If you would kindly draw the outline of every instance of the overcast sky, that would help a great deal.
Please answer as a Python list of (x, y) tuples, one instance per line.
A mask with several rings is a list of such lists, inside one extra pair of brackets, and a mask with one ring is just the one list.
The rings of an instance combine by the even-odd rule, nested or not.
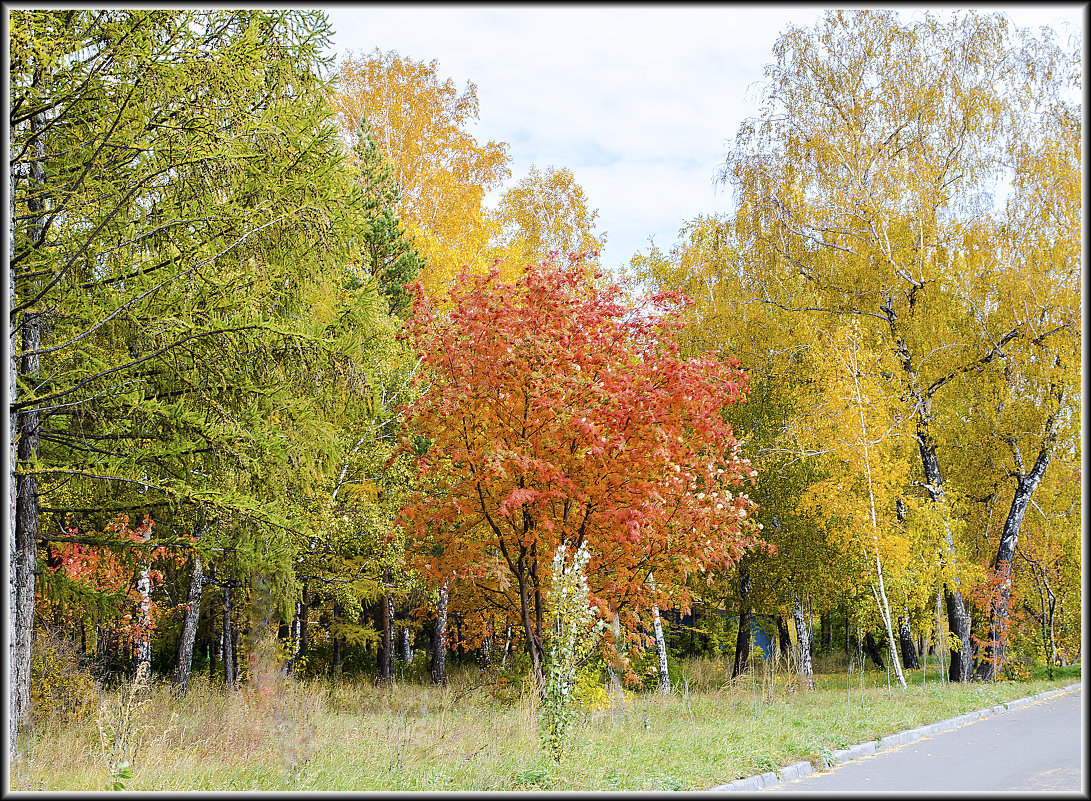
[[(333, 32), (333, 50), (340, 59), (349, 51), (362, 56), (377, 47), (425, 62), (437, 59), (440, 79), (452, 78), (461, 90), (468, 79), (477, 85), (480, 117), (472, 132), (479, 141), (495, 140), (509, 143), (513, 182), (526, 174), (530, 165), (568, 167), (586, 192), (590, 206), (599, 210), (598, 228), (608, 236), (602, 263), (610, 269), (626, 263), (635, 252), (646, 249), (650, 236), (665, 251), (673, 244), (680, 225), (698, 214), (730, 210), (730, 189), (714, 185), (714, 177), (742, 119), (756, 114), (756, 90), (778, 34), (790, 24), (813, 28), (824, 12), (814, 5), (715, 6), (437, 5), (343, 5), (326, 7)], [(1003, 11), (1019, 26), (1050, 25), (1066, 38), (1081, 29), (1083, 6), (1028, 5), (979, 7)], [(937, 15), (951, 13), (936, 5), (930, 10)]]

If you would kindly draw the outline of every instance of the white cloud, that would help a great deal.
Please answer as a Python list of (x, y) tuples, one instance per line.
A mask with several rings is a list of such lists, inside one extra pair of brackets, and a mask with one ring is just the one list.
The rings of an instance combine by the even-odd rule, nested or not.
[[(698, 214), (727, 210), (731, 201), (727, 190), (714, 191), (713, 178), (742, 119), (757, 112), (754, 84), (762, 79), (775, 39), (790, 24), (811, 28), (824, 12), (814, 6), (486, 6), (360, 5), (328, 8), (337, 55), (351, 48), (361, 55), (377, 47), (424, 61), (438, 60), (440, 76), (453, 78), (461, 87), (468, 79), (477, 85), (481, 113), (475, 137), (509, 142), (513, 180), (523, 176), (531, 164), (570, 168), (585, 190), (591, 205), (600, 209), (599, 224), (609, 237), (602, 260), (608, 267), (622, 264), (654, 234), (660, 247), (668, 248), (682, 222)], [(1060, 24), (1061, 19), (1072, 19), (1079, 30), (1080, 8), (1060, 6), (991, 7), (1007, 12), (1017, 25)]]

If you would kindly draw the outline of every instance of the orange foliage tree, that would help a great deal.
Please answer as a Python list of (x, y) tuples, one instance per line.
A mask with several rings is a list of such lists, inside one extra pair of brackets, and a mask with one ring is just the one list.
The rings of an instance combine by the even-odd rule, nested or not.
[(464, 606), (466, 620), (496, 618), (522, 628), (534, 675), (541, 681), (544, 605), (551, 559), (562, 542), (571, 551), (586, 543), (591, 555), (587, 576), (593, 602), (604, 613), (624, 614), (636, 626), (640, 610), (689, 601), (684, 582), (690, 574), (725, 568), (761, 541), (751, 499), (737, 488), (756, 476), (724, 417), (724, 409), (745, 399), (746, 377), (735, 365), (706, 355), (683, 360), (674, 341), (685, 296), (661, 292), (633, 308), (622, 301), (622, 289), (587, 268), (578, 255), (561, 264), (555, 252), (511, 284), (501, 283), (497, 269), (487, 276), (461, 273), (444, 304), (419, 291), (407, 329), (424, 361), (419, 377), (428, 387), (405, 411), (409, 447), (419, 454), (418, 491), (401, 513), (416, 568), (431, 584), (449, 587), (452, 610)]
[(81, 539), (78, 527), (69, 518), (62, 527), (63, 538), (54, 539), (48, 549), (47, 572), (38, 586), (39, 596), (36, 605), (42, 615), (70, 631), (89, 624), (98, 627), (118, 650), (130, 644), (135, 652), (143, 645), (150, 652), (150, 639), (160, 620), (175, 611), (179, 606), (162, 606), (150, 592), (164, 582), (163, 569), (170, 564), (178, 565), (184, 562), (184, 555), (151, 541), (156, 523), (147, 513), (139, 525), (133, 528), (128, 515), (120, 514), (104, 527), (103, 534)]

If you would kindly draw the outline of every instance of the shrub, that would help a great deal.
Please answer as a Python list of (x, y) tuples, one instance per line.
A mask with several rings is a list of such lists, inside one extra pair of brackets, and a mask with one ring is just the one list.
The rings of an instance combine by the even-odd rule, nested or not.
[(100, 691), (87, 665), (83, 664), (81, 657), (74, 645), (50, 629), (35, 629), (35, 639), (31, 665), (31, 708), (33, 716), (39, 720), (55, 719), (69, 721), (83, 721), (93, 716), (99, 705)]

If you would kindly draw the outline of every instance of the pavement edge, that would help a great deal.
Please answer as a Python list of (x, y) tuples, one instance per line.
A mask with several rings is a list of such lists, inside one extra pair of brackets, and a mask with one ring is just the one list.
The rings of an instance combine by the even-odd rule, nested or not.
[[(953, 729), (970, 722), (1014, 709), (1057, 695), (1080, 689), (1083, 681), (1068, 686), (1051, 690), (1035, 695), (996, 705), (990, 708), (971, 712), (941, 721), (890, 735), (833, 752), (833, 760), (823, 769), (828, 769), (863, 756), (875, 753), (885, 748), (910, 742), (935, 734)], [(808, 761), (800, 761), (776, 770), (713, 787), (709, 791), (757, 791), (811, 774), (817, 769)]]

